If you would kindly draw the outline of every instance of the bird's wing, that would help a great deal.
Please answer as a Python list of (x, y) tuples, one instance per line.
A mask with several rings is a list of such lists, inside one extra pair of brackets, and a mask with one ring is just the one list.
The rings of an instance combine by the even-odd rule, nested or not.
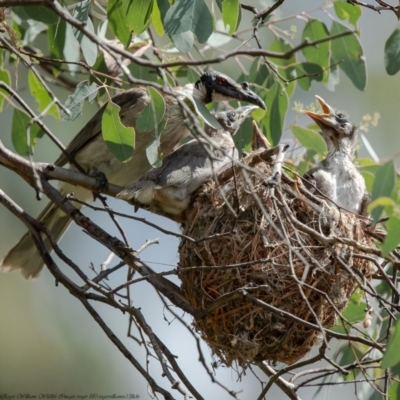
[[(120, 114), (121, 121), (124, 125), (129, 127), (134, 126), (137, 114), (149, 103), (150, 99), (144, 87), (138, 87), (133, 89), (127, 90), (111, 98), (114, 103), (121, 107)], [(85, 145), (91, 141), (101, 133), (101, 121), (104, 110), (107, 104), (104, 104), (91, 119), (72, 140), (67, 146), (66, 149), (73, 158)], [(61, 154), (54, 164), (58, 166), (62, 166), (69, 162), (69, 161), (65, 154)]]
[(207, 146), (209, 149), (209, 145), (203, 141), (200, 144), (198, 140), (193, 140), (180, 147), (168, 156), (164, 158), (162, 167), (159, 169), (159, 173), (155, 184), (160, 187), (171, 186), (184, 186), (192, 177), (195, 169), (203, 166), (208, 159), (208, 154), (203, 146)]

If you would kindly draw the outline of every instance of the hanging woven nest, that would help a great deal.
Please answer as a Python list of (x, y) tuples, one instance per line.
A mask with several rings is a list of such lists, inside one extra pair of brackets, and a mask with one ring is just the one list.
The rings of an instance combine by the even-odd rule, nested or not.
[[(338, 313), (346, 307), (349, 297), (357, 289), (360, 276), (369, 277), (372, 267), (369, 261), (354, 257), (352, 248), (337, 241), (332, 244), (332, 237), (351, 239), (368, 246), (370, 239), (364, 235), (364, 222), (352, 214), (340, 211), (326, 202), (307, 195), (307, 191), (285, 175), (276, 180), (271, 163), (262, 162), (253, 155), (241, 161), (249, 165), (257, 164), (254, 172), (243, 173), (237, 168), (236, 175), (218, 185), (212, 180), (199, 190), (185, 216), (183, 233), (194, 239), (210, 238), (194, 243), (183, 239), (180, 248), (180, 275), (183, 290), (190, 304), (200, 311), (193, 324), (220, 361), (228, 366), (235, 362), (244, 367), (253, 362), (268, 360), (292, 364), (309, 352), (322, 336), (319, 327), (328, 328), (338, 322)], [(297, 323), (291, 316), (313, 324), (314, 328)], [(220, 268), (184, 269), (199, 266), (216, 267)], [(232, 268), (231, 264), (243, 264)]]

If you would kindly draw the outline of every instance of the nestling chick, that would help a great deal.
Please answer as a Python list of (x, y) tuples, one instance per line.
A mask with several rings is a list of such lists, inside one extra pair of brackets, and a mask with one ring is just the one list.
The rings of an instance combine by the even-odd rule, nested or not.
[(306, 184), (308, 180), (310, 189), (314, 183), (316, 188), (323, 194), (332, 200), (337, 206), (342, 207), (345, 211), (349, 211), (357, 214), (365, 215), (369, 196), (367, 192), (364, 179), (353, 162), (357, 141), (357, 130), (356, 126), (350, 123), (342, 113), (336, 113), (321, 97), (315, 96), (321, 105), (323, 112), (320, 114), (309, 111), (303, 111), (317, 123), (326, 137), (329, 151), (327, 157), (310, 170), (303, 176)]
[(135, 183), (119, 193), (118, 197), (127, 200), (134, 199), (144, 205), (151, 211), (160, 212), (176, 216), (182, 213), (189, 206), (191, 194), (216, 173), (217, 173), (233, 159), (238, 159), (238, 154), (232, 136), (238, 129), (247, 116), (257, 107), (253, 106), (245, 106), (232, 111), (218, 113), (214, 115), (222, 128), (218, 129), (208, 126), (204, 127), (205, 132), (211, 139), (212, 144), (204, 138), (195, 139), (183, 145), (169, 155), (165, 157), (161, 167), (154, 169), (143, 176)]

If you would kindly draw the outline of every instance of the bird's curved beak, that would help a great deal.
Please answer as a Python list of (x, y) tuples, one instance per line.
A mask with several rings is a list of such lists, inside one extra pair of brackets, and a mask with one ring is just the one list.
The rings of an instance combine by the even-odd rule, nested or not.
[(331, 127), (335, 128), (337, 126), (337, 122), (335, 118), (335, 113), (334, 109), (330, 106), (320, 97), (316, 95), (316, 97), (320, 104), (323, 112), (321, 113), (317, 113), (307, 110), (302, 110), (302, 112), (312, 118), (316, 122), (318, 126), (322, 128), (327, 127)]
[(235, 97), (239, 100), (242, 100), (261, 108), (265, 110), (266, 110), (266, 106), (263, 100), (254, 92), (248, 88), (248, 84), (243, 84), (238, 86), (237, 89), (237, 97)]
[(238, 84), (231, 79), (228, 85), (220, 85), (216, 84), (215, 89), (216, 95), (221, 96), (227, 100), (234, 99), (252, 104), (265, 110), (266, 110), (266, 106), (264, 102), (256, 93), (249, 89), (249, 85), (245, 82), (241, 84)]

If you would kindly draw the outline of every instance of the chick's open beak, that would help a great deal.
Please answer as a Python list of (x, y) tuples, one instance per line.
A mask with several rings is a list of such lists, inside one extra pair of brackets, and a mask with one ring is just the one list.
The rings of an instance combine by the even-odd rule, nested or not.
[(336, 127), (337, 123), (336, 119), (335, 118), (335, 112), (332, 107), (329, 106), (321, 97), (317, 96), (315, 96), (319, 102), (321, 106), (323, 112), (321, 113), (317, 113), (307, 110), (302, 110), (302, 112), (312, 118), (321, 128), (326, 127)]
[(248, 105), (250, 106), (245, 106), (235, 109), (236, 114), (237, 124), (240, 126), (246, 117), (250, 115), (252, 111), (258, 108), (258, 106), (252, 105)]

